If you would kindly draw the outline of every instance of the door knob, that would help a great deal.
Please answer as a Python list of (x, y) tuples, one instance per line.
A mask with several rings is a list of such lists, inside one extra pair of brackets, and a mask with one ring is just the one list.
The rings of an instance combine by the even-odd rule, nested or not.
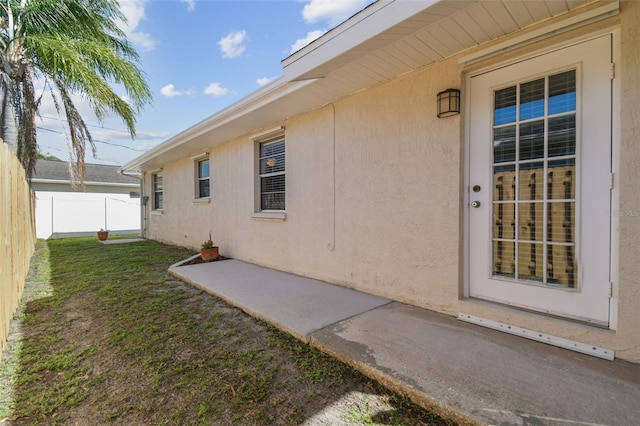
[(481, 204), (479, 201), (472, 201), (470, 205), (471, 205), (471, 207), (475, 208), (479, 208)]

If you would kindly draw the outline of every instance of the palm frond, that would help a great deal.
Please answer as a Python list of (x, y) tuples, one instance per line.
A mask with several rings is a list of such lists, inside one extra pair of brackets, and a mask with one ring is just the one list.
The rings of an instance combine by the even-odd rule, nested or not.
[[(72, 95), (80, 94), (91, 104), (97, 117), (103, 119), (113, 113), (122, 118), (130, 133), (134, 138), (136, 116), (144, 106), (151, 101), (151, 93), (148, 88), (143, 71), (138, 66), (139, 57), (118, 26), (118, 21), (125, 19), (116, 0), (0, 0), (0, 100), (4, 100), (0, 112), (0, 121), (3, 125), (0, 136), (6, 136), (4, 123), (9, 130), (12, 122), (6, 113), (15, 112), (20, 131), (17, 138), (18, 149), (30, 177), (37, 154), (35, 122), (40, 99), (34, 92), (33, 79), (36, 74), (53, 83), (60, 98), (51, 90), (57, 112), (64, 112), (69, 125), (72, 156), (75, 160), (75, 172), (81, 182), (84, 176), (84, 159), (88, 140), (95, 155), (95, 146), (87, 127), (72, 100)], [(113, 87), (124, 88), (128, 101), (117, 94)]]

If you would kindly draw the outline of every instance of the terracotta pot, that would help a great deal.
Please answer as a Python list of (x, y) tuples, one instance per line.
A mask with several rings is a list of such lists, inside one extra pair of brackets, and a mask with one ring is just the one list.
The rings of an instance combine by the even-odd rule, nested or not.
[(97, 234), (98, 238), (100, 241), (104, 241), (107, 240), (109, 233), (108, 231), (98, 231)]
[(207, 249), (201, 249), (201, 256), (204, 261), (208, 261), (215, 260), (219, 255), (219, 247), (215, 246), (214, 247)]

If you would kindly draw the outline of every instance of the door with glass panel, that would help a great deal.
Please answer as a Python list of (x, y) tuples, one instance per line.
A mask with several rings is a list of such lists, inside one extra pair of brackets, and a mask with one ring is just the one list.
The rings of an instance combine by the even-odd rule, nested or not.
[(604, 325), (609, 321), (610, 226), (611, 178), (611, 35), (607, 35), (487, 72), (470, 78), (469, 177), (468, 261), (470, 295), (533, 310)]

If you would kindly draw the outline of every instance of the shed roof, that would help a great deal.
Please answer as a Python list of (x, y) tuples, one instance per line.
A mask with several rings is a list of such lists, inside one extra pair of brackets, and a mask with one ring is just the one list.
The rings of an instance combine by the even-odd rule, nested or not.
[[(86, 164), (85, 180), (85, 184), (121, 184), (126, 185), (139, 184), (139, 179), (131, 176), (124, 175), (119, 172), (120, 167), (116, 165)], [(58, 161), (39, 159), (37, 161), (32, 181), (37, 182), (55, 181), (58, 182), (66, 182), (70, 183), (69, 163), (64, 161)]]

